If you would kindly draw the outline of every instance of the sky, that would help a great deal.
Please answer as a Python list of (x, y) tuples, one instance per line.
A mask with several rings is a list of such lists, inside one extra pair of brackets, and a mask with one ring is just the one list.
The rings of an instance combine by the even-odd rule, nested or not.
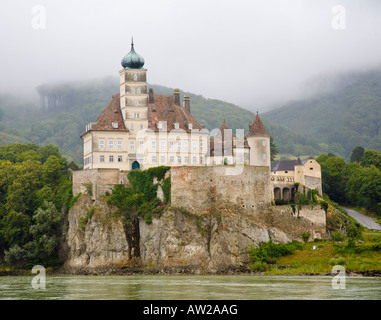
[(261, 112), (302, 96), (306, 81), (320, 75), (381, 67), (381, 1), (375, 0), (157, 0), (7, 0), (2, 0), (0, 14), (0, 92), (23, 93), (32, 93), (36, 95), (35, 87), (43, 83), (92, 79), (119, 75), (120, 61), (130, 50), (131, 37), (134, 36), (135, 51), (144, 57), (148, 83), (171, 87), (236, 104), (247, 109)]

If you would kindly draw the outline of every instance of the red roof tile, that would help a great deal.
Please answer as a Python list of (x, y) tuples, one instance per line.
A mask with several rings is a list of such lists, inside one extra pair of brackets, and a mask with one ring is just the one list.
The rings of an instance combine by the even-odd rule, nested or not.
[(249, 125), (249, 133), (246, 135), (249, 136), (269, 136), (258, 114), (257, 114), (256, 118), (255, 118), (253, 123)]
[(174, 124), (177, 123), (179, 124), (179, 128), (187, 132), (192, 132), (188, 128), (188, 124), (192, 124), (192, 129), (197, 129), (201, 130), (203, 128), (193, 116), (182, 106), (174, 104), (174, 95), (154, 95), (154, 103), (148, 105), (148, 128), (154, 131), (160, 131), (157, 127), (157, 123), (167, 121), (167, 131), (170, 131), (174, 129)]
[[(129, 131), (125, 127), (123, 118), (120, 107), (120, 94), (116, 94), (112, 99), (106, 108), (102, 112), (95, 122), (91, 125), (91, 130), (98, 131)], [(113, 122), (118, 124), (117, 128), (113, 128)]]

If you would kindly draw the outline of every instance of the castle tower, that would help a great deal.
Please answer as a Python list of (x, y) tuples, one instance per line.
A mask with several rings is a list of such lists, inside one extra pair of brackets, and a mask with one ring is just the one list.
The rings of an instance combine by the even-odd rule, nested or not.
[(143, 68), (145, 59), (135, 52), (133, 40), (132, 40), (130, 52), (125, 56), (123, 58), (121, 62), (123, 68), (120, 72), (120, 105), (126, 129), (129, 130), (131, 136), (135, 136), (139, 131), (148, 129), (148, 99), (146, 75), (147, 70)]
[(270, 159), (270, 136), (267, 132), (257, 112), (257, 115), (253, 123), (249, 125), (249, 132), (246, 136), (246, 139), (250, 148), (250, 165), (257, 166), (266, 166), (270, 167), (271, 162)]

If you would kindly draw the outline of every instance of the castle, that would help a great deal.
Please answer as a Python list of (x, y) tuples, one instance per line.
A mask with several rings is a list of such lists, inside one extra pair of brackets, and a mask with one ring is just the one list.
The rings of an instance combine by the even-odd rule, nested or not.
[(270, 162), (270, 136), (267, 132), (258, 113), (249, 127), (249, 132), (245, 136), (243, 129), (236, 130), (234, 135), (225, 120), (219, 129), (215, 129), (210, 132), (206, 129), (192, 116), (190, 96), (185, 95), (181, 103), (180, 98), (180, 89), (175, 89), (173, 95), (155, 95), (152, 89), (147, 89), (147, 69), (143, 69), (145, 62), (143, 57), (136, 53), (132, 40), (130, 52), (122, 58), (121, 64), (123, 68), (120, 72), (120, 93), (114, 95), (108, 105), (95, 121), (86, 126), (86, 132), (82, 135), (84, 150), (84, 170), (95, 169), (97, 173), (84, 175), (91, 178), (92, 183), (100, 185), (99, 169), (114, 177), (106, 185), (122, 183), (125, 178), (118, 173), (138, 169), (144, 170), (155, 166), (169, 166), (173, 167), (186, 166), (199, 167), (225, 165), (236, 167), (240, 165), (267, 167), (271, 171), (272, 199), (294, 200), (297, 184), (309, 189), (317, 189), (321, 194), (321, 174), (320, 165), (312, 158), (302, 160)]
[[(163, 268), (183, 268), (197, 272), (209, 271), (214, 272), (244, 266), (249, 263), (248, 246), (271, 240), (277, 243), (300, 240), (302, 234), (309, 234), (311, 240), (326, 237), (326, 214), (320, 206), (298, 206), (297, 213), (293, 205), (274, 205), (275, 200), (293, 200), (297, 187), (321, 190), (321, 174), (319, 164), (313, 159), (284, 162), (270, 162), (270, 138), (258, 114), (250, 125), (248, 133), (244, 135), (243, 130), (232, 131), (224, 120), (220, 129), (209, 131), (202, 127), (192, 115), (189, 96), (185, 96), (181, 104), (178, 88), (173, 95), (155, 95), (152, 89), (147, 90), (146, 73), (143, 58), (136, 53), (132, 42), (131, 50), (122, 60), (123, 68), (120, 72), (120, 93), (115, 95), (96, 121), (88, 125), (82, 137), (84, 145), (84, 170), (73, 171), (73, 195), (83, 194), (68, 212), (69, 225), (66, 237), (68, 256), (64, 266), (71, 268), (85, 268), (87, 273), (91, 268), (114, 266), (126, 266), (134, 259), (139, 259), (143, 264)], [(162, 165), (171, 167), (161, 179), (152, 178), (157, 192), (156, 196), (164, 204), (164, 181), (170, 181), (170, 204), (158, 215), (153, 214), (150, 222), (138, 214), (129, 220), (118, 215), (115, 208), (104, 201), (102, 196), (119, 184), (132, 187), (128, 175), (131, 170), (151, 168)], [(80, 221), (86, 221), (85, 229), (80, 227)]]

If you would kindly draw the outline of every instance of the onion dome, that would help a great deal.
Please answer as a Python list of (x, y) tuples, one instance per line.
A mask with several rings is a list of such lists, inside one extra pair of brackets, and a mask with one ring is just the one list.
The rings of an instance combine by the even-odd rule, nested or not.
[(131, 48), (130, 52), (126, 55), (123, 58), (121, 62), (122, 65), (124, 69), (141, 69), (144, 65), (145, 62), (142, 56), (141, 56), (135, 52), (134, 47), (133, 39), (132, 38)]

